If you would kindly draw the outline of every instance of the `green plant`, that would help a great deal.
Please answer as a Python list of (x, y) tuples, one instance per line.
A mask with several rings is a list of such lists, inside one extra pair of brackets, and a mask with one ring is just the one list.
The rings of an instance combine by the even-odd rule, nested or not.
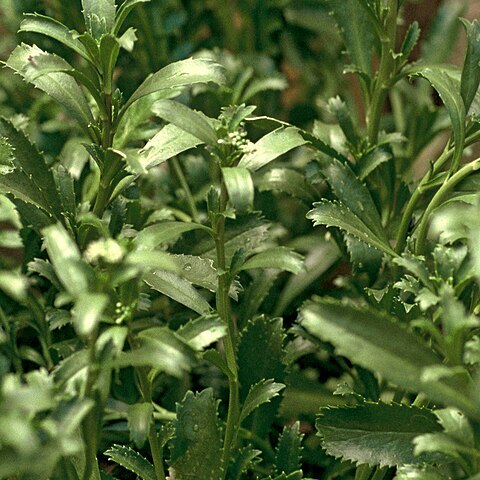
[[(445, 64), (450, 50), (445, 39), (455, 39), (464, 4), (446, 1), (421, 48), (421, 60), (409, 61), (421, 34), (415, 21), (398, 41), (403, 2), (396, 0), (333, 0), (315, 3), (218, 2), (213, 18), (203, 19), (212, 7), (142, 0), (82, 0), (82, 4), (46, 1), (44, 7), (77, 30), (43, 14), (26, 14), (19, 32), (46, 47), (20, 43), (4, 63), (17, 77), (4, 91), (21, 89), (25, 94), (4, 102), (0, 126), (0, 220), (5, 224), (0, 240), (0, 479), (26, 479), (259, 480), (342, 479), (476, 479), (480, 474), (479, 274), (478, 161), (469, 156), (479, 138), (480, 28), (477, 21), (463, 21), (468, 43), (462, 68)], [(308, 114), (294, 126), (267, 113), (290, 111), (275, 92), (287, 87), (277, 56), (306, 61), (303, 82), (317, 89), (311, 77), (322, 65), (305, 46), (299, 32), (332, 32), (331, 26), (314, 25), (309, 16), (322, 19), (330, 8), (341, 32), (324, 55), (336, 60), (342, 40), (352, 64), (345, 70), (355, 76), (362, 101), (346, 90), (326, 101), (308, 97)], [(445, 146), (418, 180), (412, 174), (422, 151), (444, 137)], [(174, 61), (200, 47), (219, 45), (232, 51), (201, 51), (192, 58)], [(245, 23), (245, 38), (228, 29), (228, 16)], [(204, 45), (194, 35), (205, 23), (213, 30)], [(316, 110), (320, 114), (312, 129), (303, 128)], [(328, 70), (334, 79), (342, 65), (334, 60)], [(18, 88), (18, 77), (41, 93)], [(334, 81), (321, 91), (337, 94)], [(156, 11), (161, 21), (147, 21)]]

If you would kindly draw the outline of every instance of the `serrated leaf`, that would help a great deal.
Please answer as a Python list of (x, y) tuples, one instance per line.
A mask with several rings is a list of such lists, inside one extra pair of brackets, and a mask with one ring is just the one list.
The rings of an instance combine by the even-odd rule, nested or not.
[(402, 55), (404, 61), (408, 61), (408, 59), (419, 39), (421, 30), (420, 30), (418, 22), (414, 21), (409, 27), (405, 35), (400, 51)]
[(454, 154), (452, 161), (454, 167), (458, 166), (463, 152), (465, 140), (465, 129), (466, 111), (463, 99), (458, 89), (458, 84), (442, 66), (433, 66), (416, 67), (408, 73), (412, 76), (419, 76), (425, 78), (432, 86), (436, 90), (443, 102), (451, 119), (453, 135), (455, 145)]
[(275, 473), (279, 474), (281, 473), (290, 474), (300, 470), (301, 466), (302, 442), (303, 436), (300, 432), (300, 424), (297, 420), (292, 426), (285, 426), (279, 440), (275, 454)]
[(104, 453), (109, 459), (139, 476), (143, 480), (156, 480), (155, 470), (152, 464), (140, 454), (129, 447), (118, 445), (114, 445), (106, 451)]
[(156, 135), (151, 138), (143, 148), (134, 154), (131, 153), (127, 155), (127, 162), (132, 170), (138, 174), (146, 173), (148, 169), (158, 165), (171, 158), (202, 143), (198, 138), (186, 132), (173, 124), (168, 124), (159, 131)]
[(204, 316), (190, 321), (179, 329), (176, 333), (182, 338), (193, 348), (198, 351), (202, 350), (206, 347), (219, 340), (225, 336), (227, 331), (225, 323), (220, 320), (217, 316)]
[(222, 172), (229, 199), (235, 209), (240, 213), (253, 209), (254, 191), (254, 185), (249, 171), (247, 168), (239, 167), (223, 167)]
[(275, 383), (273, 379), (263, 380), (253, 385), (252, 385), (243, 403), (242, 409), (240, 414), (239, 421), (241, 423), (255, 410), (261, 405), (265, 403), (269, 403), (271, 399), (277, 396), (281, 390), (285, 388), (285, 385), (280, 383)]
[(210, 305), (200, 293), (194, 288), (190, 282), (172, 272), (160, 271), (145, 275), (144, 280), (149, 286), (196, 312), (201, 315), (209, 313), (211, 309)]
[(472, 22), (462, 19), (462, 22), (465, 28), (467, 36), (467, 46), (461, 78), (461, 95), (465, 106), (465, 110), (468, 111), (478, 90), (480, 82), (480, 24), (476, 18)]
[(153, 420), (153, 405), (150, 403), (137, 403), (128, 406), (127, 416), (130, 435), (130, 440), (132, 440), (138, 448), (142, 448), (148, 436)]
[(225, 80), (223, 67), (207, 59), (194, 59), (191, 58), (172, 63), (148, 77), (137, 89), (128, 100), (122, 111), (124, 111), (133, 103), (144, 96), (148, 95), (155, 92), (164, 92), (167, 98), (173, 88), (187, 86), (199, 83), (213, 82), (217, 84), (223, 84)]
[(258, 170), (280, 156), (299, 146), (303, 145), (308, 142), (299, 134), (298, 128), (293, 127), (281, 127), (264, 136), (253, 145), (251, 152), (244, 155), (239, 162), (238, 166), (247, 168), (252, 171)]
[(83, 12), (86, 27), (94, 38), (98, 40), (105, 34), (110, 33), (113, 29), (115, 22), (116, 9), (115, 0), (82, 0)]
[(442, 430), (434, 414), (426, 409), (398, 404), (366, 403), (352, 407), (323, 408), (316, 420), (316, 427), (322, 439), (322, 445), (330, 455), (361, 464), (388, 466), (423, 463), (427, 458), (414, 456), (412, 440), (419, 435)]
[(152, 113), (199, 139), (200, 141), (209, 145), (215, 145), (217, 140), (215, 131), (207, 119), (207, 117), (201, 113), (193, 110), (181, 103), (170, 100), (160, 100), (153, 105), (152, 109)]
[(141, 3), (147, 3), (151, 0), (125, 0), (119, 7), (117, 13), (115, 23), (114, 31), (113, 33), (117, 35), (126, 19), (131, 11), (133, 10), (135, 6)]
[(346, 138), (351, 145), (355, 148), (359, 145), (360, 139), (356, 132), (356, 130), (352, 120), (351, 115), (346, 103), (338, 96), (329, 99), (328, 104), (328, 108), (331, 114), (335, 116), (340, 127)]
[(170, 221), (166, 221), (146, 227), (140, 231), (134, 240), (134, 244), (138, 250), (150, 250), (160, 245), (177, 239), (183, 233), (197, 229), (211, 231), (209, 228), (197, 223), (193, 223)]
[(222, 478), (221, 432), (217, 416), (217, 403), (214, 398), (212, 389), (207, 389), (195, 395), (191, 391), (187, 393), (181, 404), (177, 404), (177, 417), (174, 421), (175, 435), (172, 441), (170, 464), (170, 475), (178, 480), (189, 480), (193, 479), (218, 480)]
[(36, 13), (34, 14), (26, 14), (20, 26), (19, 31), (22, 32), (29, 32), (38, 33), (52, 38), (60, 42), (73, 50), (79, 54), (85, 59), (89, 60), (89, 54), (85, 47), (76, 37), (77, 32), (68, 29), (65, 25), (50, 17)]
[(367, 227), (359, 218), (340, 202), (332, 202), (325, 200), (325, 201), (314, 203), (314, 209), (308, 212), (306, 217), (314, 221), (314, 226), (320, 225), (324, 225), (332, 227), (337, 227), (352, 235), (366, 244), (386, 253), (391, 256), (397, 256), (392, 248)]
[(441, 361), (419, 337), (406, 329), (385, 313), (368, 308), (342, 303), (333, 299), (318, 299), (305, 303), (300, 315), (300, 325), (313, 336), (333, 344), (338, 354), (346, 356), (359, 365), (378, 373), (396, 385), (412, 391), (422, 391), (434, 400), (456, 407), (475, 418), (480, 417), (480, 410), (471, 396), (472, 383), (467, 375), (441, 376), (427, 375), (431, 369), (443, 367)]
[(109, 299), (107, 295), (99, 293), (82, 293), (80, 295), (75, 303), (73, 314), (73, 321), (76, 332), (81, 337), (87, 337), (97, 328), (104, 310), (109, 302)]
[[(362, 72), (368, 75), (371, 75), (372, 50), (375, 37), (375, 28), (365, 8), (356, 0), (330, 0), (328, 5), (332, 8), (335, 19), (339, 28), (352, 63)], [(355, 22), (352, 22), (352, 18), (355, 18)]]
[[(76, 82), (69, 74), (61, 72), (52, 72), (41, 76), (31, 81), (35, 87), (45, 92), (63, 106), (68, 112), (82, 127), (87, 134), (89, 131), (89, 125), (94, 124), (94, 119), (84, 94), (80, 87)], [(6, 63), (7, 66), (23, 77), (28, 81), (26, 77), (26, 71), (29, 65), (35, 66), (35, 56), (42, 56), (47, 54), (37, 47), (21, 44), (15, 48)]]
[(305, 270), (303, 259), (303, 257), (299, 254), (286, 247), (274, 247), (259, 253), (248, 259), (240, 268), (240, 270), (245, 270), (261, 268), (261, 269), (272, 268), (279, 269), (297, 274)]
[[(276, 382), (281, 383), (285, 380), (286, 372), (286, 367), (284, 363), (285, 353), (283, 346), (285, 335), (281, 319), (268, 319), (263, 316), (258, 316), (249, 322), (242, 334), (239, 342), (237, 359), (239, 366), (240, 398), (243, 403), (246, 399), (251, 387), (266, 378), (272, 379)], [(276, 398), (270, 403), (259, 407), (245, 422), (245, 426), (259, 435), (263, 435), (267, 433), (279, 407), (280, 398)]]
[(255, 179), (255, 183), (259, 191), (276, 191), (283, 192), (310, 203), (316, 198), (316, 193), (312, 187), (305, 181), (305, 177), (300, 173), (288, 168), (274, 168), (264, 173), (262, 176)]

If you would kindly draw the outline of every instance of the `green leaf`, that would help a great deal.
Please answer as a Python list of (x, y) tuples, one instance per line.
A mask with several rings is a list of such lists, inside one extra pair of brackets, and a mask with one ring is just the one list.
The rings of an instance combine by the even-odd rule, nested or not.
[(466, 30), (467, 36), (467, 46), (461, 78), (461, 94), (467, 113), (477, 93), (480, 82), (480, 24), (476, 18), (472, 22), (462, 19), (462, 22)]
[(98, 40), (105, 34), (112, 32), (115, 22), (116, 9), (115, 0), (82, 0), (83, 12), (86, 27), (93, 37)]
[(209, 480), (218, 480), (222, 479), (221, 431), (217, 415), (217, 403), (214, 398), (212, 389), (206, 389), (196, 395), (189, 391), (181, 403), (177, 405), (177, 417), (174, 421), (175, 433), (172, 442), (170, 464), (170, 476), (178, 480), (202, 479)]
[(444, 104), (447, 110), (451, 120), (453, 133), (453, 137), (455, 145), (454, 156), (452, 160), (452, 165), (454, 169), (459, 163), (463, 153), (465, 138), (465, 129), (466, 111), (463, 98), (458, 90), (458, 84), (442, 66), (420, 66), (412, 69), (409, 73), (410, 76), (419, 76), (426, 79), (438, 93)]
[(257, 78), (253, 79), (245, 89), (241, 95), (241, 102), (247, 102), (253, 97), (259, 93), (264, 91), (273, 90), (284, 90), (288, 85), (287, 81), (282, 77), (275, 77), (271, 77), (263, 78)]
[(0, 188), (27, 202), (35, 204), (50, 214), (54, 214), (59, 219), (63, 218), (61, 214), (62, 210), (61, 203), (52, 172), (47, 165), (44, 158), (29, 140), (22, 131), (17, 130), (12, 123), (4, 118), (0, 118), (0, 137), (4, 137), (6, 143), (4, 147), (8, 149), (9, 159), (15, 170), (6, 175), (0, 175)]
[(261, 405), (265, 403), (269, 403), (271, 399), (277, 396), (281, 390), (285, 388), (285, 385), (280, 383), (275, 383), (273, 379), (266, 380), (264, 379), (252, 386), (251, 386), (243, 405), (239, 419), (240, 424), (255, 410)]
[(144, 96), (160, 91), (164, 93), (166, 99), (173, 88), (188, 86), (198, 83), (202, 83), (213, 82), (217, 84), (224, 84), (225, 78), (223, 68), (218, 64), (206, 59), (194, 59), (191, 58), (184, 60), (172, 63), (150, 76), (139, 86), (126, 103), (122, 110), (123, 112), (133, 103)]
[(165, 222), (159, 223), (146, 227), (139, 232), (134, 241), (137, 250), (150, 250), (160, 245), (177, 239), (183, 233), (197, 229), (204, 230), (210, 232), (209, 228), (197, 223), (191, 223), (171, 221), (167, 221)]
[(191, 283), (175, 274), (171, 272), (157, 271), (153, 273), (147, 274), (144, 278), (145, 282), (151, 287), (196, 312), (201, 315), (209, 313), (211, 309), (210, 305), (200, 293), (193, 287)]
[(467, 375), (449, 375), (450, 370), (442, 375), (434, 374), (442, 365), (441, 361), (425, 343), (416, 335), (408, 331), (387, 314), (365, 307), (360, 307), (330, 299), (318, 299), (310, 301), (303, 306), (300, 316), (300, 325), (313, 336), (333, 344), (338, 354), (346, 356), (359, 365), (378, 373), (397, 386), (416, 392), (421, 391), (434, 400), (457, 407), (474, 418), (480, 417), (480, 409), (475, 403), (471, 394), (472, 384)]
[(395, 480), (447, 480), (448, 477), (443, 475), (437, 468), (432, 466), (426, 465), (405, 465), (399, 467), (395, 476)]
[(240, 213), (253, 209), (254, 191), (254, 185), (249, 170), (241, 167), (223, 167), (222, 172), (229, 198), (234, 208)]
[(45, 238), (45, 245), (53, 266), (58, 277), (68, 292), (75, 297), (88, 291), (91, 279), (91, 275), (89, 267), (81, 261), (80, 252), (76, 244), (64, 228), (59, 224), (55, 224), (43, 229), (42, 233)]
[(462, 1), (448, 1), (442, 3), (435, 16), (432, 22), (425, 41), (423, 42), (420, 57), (426, 62), (436, 64), (448, 61), (455, 45), (458, 35), (460, 24), (458, 20), (465, 12), (466, 3)]
[(87, 337), (97, 328), (104, 310), (108, 304), (109, 300), (107, 295), (99, 293), (82, 293), (75, 303), (73, 314), (74, 327), (78, 335), (83, 338)]
[(259, 253), (247, 260), (240, 268), (240, 270), (275, 268), (297, 274), (305, 270), (303, 259), (303, 257), (299, 254), (286, 247), (274, 247)]
[(180, 328), (176, 333), (181, 337), (195, 350), (200, 351), (204, 349), (208, 346), (224, 337), (227, 332), (226, 326), (224, 322), (220, 320), (217, 316), (210, 315), (208, 316), (203, 316), (189, 322)]
[(252, 152), (245, 154), (241, 159), (238, 166), (247, 168), (253, 172), (261, 168), (278, 157), (299, 146), (303, 145), (308, 142), (299, 134), (298, 128), (293, 127), (281, 127), (266, 135), (256, 142), (252, 148)]
[[(372, 50), (375, 37), (375, 28), (368, 13), (358, 0), (329, 0), (329, 4), (332, 10), (352, 63), (362, 72), (370, 76), (372, 67)], [(351, 21), (355, 18), (355, 22)]]
[(75, 51), (88, 61), (90, 59), (89, 54), (84, 45), (76, 38), (77, 32), (68, 29), (65, 25), (50, 17), (36, 13), (34, 14), (26, 14), (20, 26), (19, 31), (22, 32), (32, 32), (41, 34), (52, 38), (60, 42)]
[(314, 189), (305, 181), (305, 177), (300, 173), (292, 169), (286, 168), (273, 168), (266, 172), (259, 177), (255, 179), (255, 184), (260, 191), (276, 191), (286, 193), (307, 202), (312, 202), (317, 195)]
[(402, 59), (405, 63), (408, 59), (419, 39), (421, 30), (420, 30), (418, 22), (414, 21), (409, 27), (405, 35), (400, 51), (402, 55)]
[(360, 139), (357, 133), (351, 117), (351, 115), (346, 103), (338, 96), (330, 98), (327, 105), (329, 110), (331, 114), (335, 116), (341, 129), (349, 143), (355, 148), (357, 148), (360, 142)]
[(35, 68), (36, 57), (51, 56), (37, 47), (23, 44), (16, 47), (5, 64), (23, 77), (26, 81), (30, 81), (34, 86), (46, 93), (63, 106), (72, 117), (76, 120), (86, 133), (89, 133), (89, 125), (94, 124), (94, 118), (81, 88), (69, 74), (62, 72), (55, 72), (47, 73), (32, 80), (28, 80), (28, 72)]
[(153, 105), (151, 112), (164, 120), (174, 125), (197, 138), (207, 145), (216, 145), (217, 137), (215, 131), (209, 122), (206, 116), (199, 112), (193, 110), (181, 103), (170, 100), (160, 100)]
[(364, 403), (353, 407), (322, 408), (316, 422), (316, 427), (322, 439), (322, 445), (330, 455), (361, 464), (388, 466), (423, 463), (428, 458), (414, 456), (412, 441), (419, 435), (442, 430), (433, 412), (426, 409), (398, 404), (370, 403)]
[(120, 49), (120, 44), (117, 38), (112, 34), (104, 34), (101, 38), (99, 46), (99, 51), (104, 81), (103, 89), (105, 94), (112, 95), (112, 88), (111, 79), (113, 71), (115, 67)]
[(141, 3), (147, 3), (151, 0), (125, 0), (118, 9), (116, 17), (115, 25), (113, 33), (117, 36), (122, 26), (129, 14), (134, 8), (136, 6)]
[(340, 202), (332, 202), (325, 200), (312, 204), (315, 208), (307, 213), (307, 218), (313, 220), (315, 226), (320, 225), (333, 226), (341, 229), (365, 243), (377, 249), (386, 253), (391, 256), (397, 256), (392, 248), (365, 225), (362, 221)]
[(146, 173), (148, 169), (158, 165), (171, 158), (202, 143), (198, 138), (188, 133), (172, 124), (168, 124), (159, 131), (155, 136), (151, 138), (143, 148), (133, 155), (131, 154), (127, 155), (127, 162), (133, 171), (138, 174)]
[(297, 420), (292, 426), (285, 426), (279, 440), (275, 454), (275, 473), (278, 474), (284, 473), (288, 475), (296, 471), (300, 470), (301, 466), (302, 448), (301, 444), (304, 435), (300, 433), (300, 424)]
[(179, 269), (177, 264), (170, 254), (162, 251), (156, 251), (139, 250), (130, 252), (125, 259), (126, 263), (139, 267), (146, 270), (164, 270), (178, 272)]
[(355, 175), (349, 166), (335, 159), (331, 159), (321, 162), (321, 170), (333, 192), (341, 203), (345, 206), (357, 217), (380, 239), (386, 244), (388, 244), (384, 229), (382, 225), (379, 213), (368, 189)]
[(130, 435), (130, 440), (134, 442), (137, 448), (142, 448), (148, 436), (153, 420), (153, 405), (150, 403), (137, 403), (128, 406), (127, 416)]
[(137, 452), (128, 447), (120, 445), (114, 445), (106, 451), (104, 453), (109, 459), (118, 464), (137, 475), (143, 480), (156, 480), (156, 476), (154, 468), (150, 462)]
[(165, 372), (172, 376), (181, 377), (192, 368), (195, 362), (195, 352), (181, 337), (167, 327), (153, 327), (142, 331), (138, 336), (139, 342), (139, 346), (129, 351), (121, 353), (112, 365), (118, 367), (133, 366), (149, 366), (160, 372)]
[[(286, 375), (286, 367), (284, 363), (285, 355), (284, 345), (285, 335), (281, 319), (268, 319), (263, 316), (258, 316), (248, 323), (241, 336), (238, 348), (238, 356), (240, 391), (240, 399), (244, 403), (253, 386), (267, 378), (279, 383), (283, 383)], [(274, 398), (271, 403), (260, 406), (245, 422), (245, 427), (259, 435), (266, 435), (277, 413), (280, 403), (280, 398)]]

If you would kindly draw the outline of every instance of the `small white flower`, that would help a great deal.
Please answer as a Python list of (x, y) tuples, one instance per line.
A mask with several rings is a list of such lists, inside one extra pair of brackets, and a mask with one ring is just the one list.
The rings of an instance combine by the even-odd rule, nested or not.
[(84, 259), (90, 263), (96, 263), (100, 260), (113, 264), (118, 263), (122, 260), (125, 252), (121, 245), (116, 241), (112, 239), (102, 239), (91, 242), (84, 253)]

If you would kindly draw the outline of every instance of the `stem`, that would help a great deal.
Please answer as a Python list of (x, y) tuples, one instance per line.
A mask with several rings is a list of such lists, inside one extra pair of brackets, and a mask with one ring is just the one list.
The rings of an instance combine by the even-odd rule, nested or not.
[(424, 252), (427, 233), (428, 232), (429, 218), (434, 210), (442, 203), (454, 187), (462, 180), (472, 173), (480, 169), (480, 159), (476, 159), (459, 170), (443, 184), (433, 197), (423, 215), (418, 228), (418, 234), (415, 251), (416, 255), (422, 255)]
[(367, 114), (367, 132), (369, 143), (372, 145), (376, 144), (378, 137), (381, 116), (393, 75), (395, 74), (395, 61), (392, 54), (394, 50), (395, 46), (397, 28), (396, 28), (398, 9), (398, 0), (388, 0), (388, 12), (385, 19), (384, 33), (381, 37), (381, 49), (380, 64), (374, 84), (373, 92)]
[(216, 303), (217, 311), (220, 317), (227, 325), (227, 335), (224, 342), (226, 359), (227, 365), (231, 373), (229, 377), (229, 401), (224, 443), (222, 462), (225, 479), (230, 458), (230, 453), (238, 432), (238, 421), (240, 408), (239, 401), (239, 391), (238, 372), (235, 349), (236, 347), (236, 326), (230, 311), (230, 302), (228, 294), (230, 285), (230, 281), (226, 269), (225, 246), (225, 218), (223, 214), (226, 208), (227, 194), (224, 183), (222, 181), (220, 200), (220, 213), (217, 217), (214, 225), (217, 260), (218, 280), (218, 287), (216, 297)]
[(186, 196), (186, 200), (193, 220), (194, 222), (199, 223), (199, 216), (197, 208), (192, 193), (178, 159), (175, 157), (169, 160), (170, 165), (174, 172)]

